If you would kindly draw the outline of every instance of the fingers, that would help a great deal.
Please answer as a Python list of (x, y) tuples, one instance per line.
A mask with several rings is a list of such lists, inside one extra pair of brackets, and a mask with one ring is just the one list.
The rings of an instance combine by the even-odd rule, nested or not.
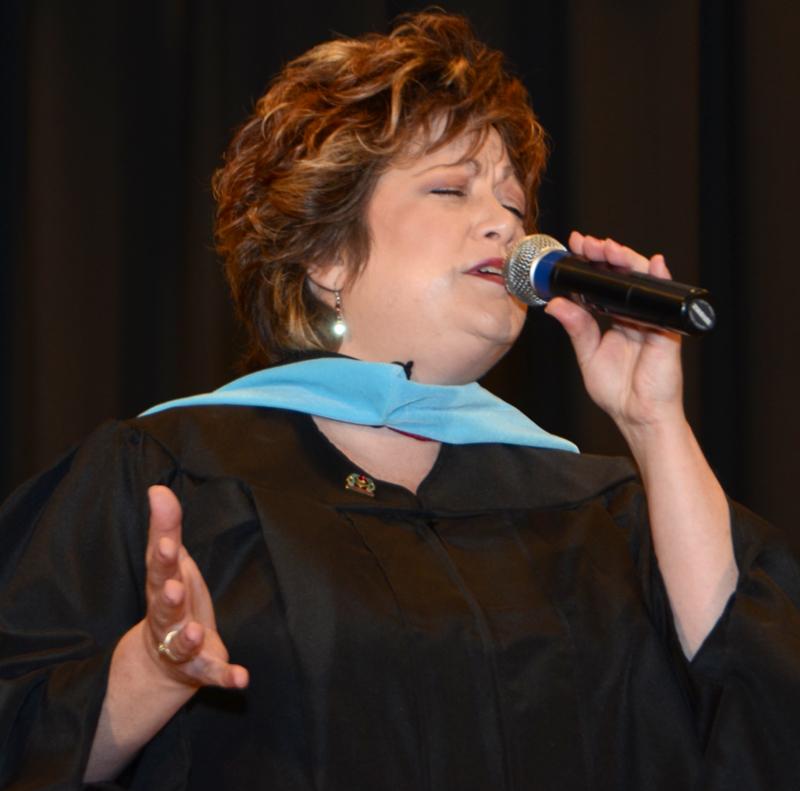
[(229, 688), (244, 688), (249, 682), (248, 672), (244, 667), (228, 664), (228, 652), (217, 631), (212, 599), (202, 574), (182, 543), (182, 510), (176, 495), (165, 486), (151, 486), (148, 491), (150, 514), (146, 563), (147, 571), (146, 588), (148, 607), (144, 623), (148, 653), (160, 671), (179, 683), (195, 687), (214, 685)]
[(155, 636), (165, 633), (176, 624), (180, 623), (185, 618), (185, 590), (182, 582), (169, 578), (160, 589), (156, 588), (155, 592), (151, 594), (148, 612), (148, 617)]
[(218, 633), (193, 620), (182, 627), (171, 631), (164, 636), (164, 640), (158, 646), (158, 662), (167, 674), (193, 686), (201, 687), (210, 685), (228, 688), (245, 688), (249, 682), (249, 674), (245, 667), (228, 663), (228, 653)]
[[(176, 497), (170, 490), (162, 486), (152, 486), (148, 491), (150, 506), (150, 518), (146, 556), (148, 593), (152, 604), (158, 605), (158, 609), (170, 612), (180, 607), (183, 597), (182, 590), (173, 584), (167, 586), (168, 581), (181, 582), (180, 562), (181, 542), (181, 509)], [(158, 612), (158, 622), (163, 622), (162, 613)], [(173, 617), (172, 624), (178, 619), (171, 615), (163, 617)]]
[(180, 582), (179, 552), (180, 548), (174, 541), (168, 538), (162, 538), (149, 545), (146, 559), (147, 567), (147, 584), (154, 590), (161, 590), (167, 581), (174, 578)]
[(223, 686), (242, 689), (248, 686), (249, 682), (249, 673), (247, 669), (240, 665), (228, 665), (227, 670), (226, 682)]
[(650, 258), (650, 268), (649, 273), (657, 277), (660, 277), (666, 279), (672, 279), (671, 273), (666, 264), (664, 256), (661, 254), (656, 254)]
[(175, 495), (166, 486), (151, 486), (148, 491), (150, 514), (146, 559), (148, 567), (148, 582), (160, 588), (168, 578), (175, 577), (179, 578), (179, 556), (181, 540), (181, 507)]
[(204, 638), (204, 626), (195, 622), (190, 622), (181, 627), (167, 632), (158, 647), (159, 653), (163, 660), (178, 665), (188, 662), (195, 658), (201, 651)]
[(606, 261), (617, 266), (629, 268), (635, 271), (672, 279), (662, 254), (653, 255), (649, 260), (644, 256), (631, 248), (623, 245), (610, 238), (601, 239), (574, 231), (569, 236), (569, 248), (574, 253), (596, 261)]
[(585, 255), (584, 250), (584, 241), (586, 237), (576, 230), (572, 230), (568, 239), (568, 246), (571, 252), (578, 255)]
[[(148, 606), (146, 619), (155, 645), (186, 619), (187, 593), (181, 569), (181, 562), (186, 553), (181, 544), (181, 507), (176, 497), (168, 488), (161, 486), (149, 487), (150, 519), (146, 557), (147, 576), (146, 581), (146, 591)], [(175, 636), (169, 643), (169, 651), (173, 653), (180, 649), (182, 657), (186, 652), (186, 638), (181, 629), (180, 640)]]
[(159, 485), (148, 487), (148, 497), (150, 509), (150, 533), (156, 539), (167, 536), (180, 545), (181, 537), (181, 526), (182, 512), (180, 504), (176, 496), (168, 487)]
[(204, 629), (204, 638), (201, 642), (205, 650), (199, 652), (186, 668), (204, 685), (212, 685), (227, 688), (245, 688), (249, 682), (249, 673), (243, 666), (231, 664), (227, 661), (228, 654), (218, 634), (213, 630)]
[(203, 678), (204, 676), (203, 686), (216, 686), (229, 689), (243, 689), (247, 687), (249, 683), (249, 674), (246, 668), (240, 665), (233, 665), (226, 662), (221, 662), (213, 659), (205, 664)]

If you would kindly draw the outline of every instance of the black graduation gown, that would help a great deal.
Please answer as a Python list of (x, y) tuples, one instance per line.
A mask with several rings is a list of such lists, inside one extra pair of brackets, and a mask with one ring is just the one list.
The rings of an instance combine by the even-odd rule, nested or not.
[(78, 788), (102, 701), (110, 656), (119, 637), (143, 616), (146, 486), (164, 482), (176, 491), (184, 507), (184, 542), (208, 581), (223, 638), (234, 661), (249, 667), (252, 682), (246, 691), (202, 690), (174, 717), (111, 787), (142, 789), (267, 789), (291, 791), (530, 789), (800, 789), (800, 576), (795, 562), (766, 525), (737, 505), (731, 509), (740, 583), (722, 618), (690, 664), (682, 656), (651, 547), (643, 494), (628, 461), (500, 445), (446, 446), (417, 494), (378, 480), (374, 498), (344, 489), (345, 478), (357, 469), (324, 438), (309, 416), (280, 410), (238, 407), (193, 407), (103, 426), (71, 454), (9, 498), (0, 520), (0, 788)]

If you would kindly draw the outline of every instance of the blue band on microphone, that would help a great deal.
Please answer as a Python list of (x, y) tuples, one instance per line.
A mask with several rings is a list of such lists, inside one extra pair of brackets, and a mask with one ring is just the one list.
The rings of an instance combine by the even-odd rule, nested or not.
[(543, 300), (548, 301), (554, 296), (550, 289), (550, 278), (553, 267), (560, 260), (569, 254), (566, 250), (554, 250), (542, 256), (536, 263), (533, 275), (533, 285), (535, 293)]

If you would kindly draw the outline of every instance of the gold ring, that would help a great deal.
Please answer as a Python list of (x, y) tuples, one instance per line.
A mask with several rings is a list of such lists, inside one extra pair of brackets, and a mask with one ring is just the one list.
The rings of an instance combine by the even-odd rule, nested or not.
[(179, 633), (180, 629), (173, 629), (167, 633), (163, 641), (159, 642), (157, 649), (159, 654), (167, 658), (171, 661), (177, 663), (183, 661), (173, 653), (170, 648), (170, 644), (173, 638)]

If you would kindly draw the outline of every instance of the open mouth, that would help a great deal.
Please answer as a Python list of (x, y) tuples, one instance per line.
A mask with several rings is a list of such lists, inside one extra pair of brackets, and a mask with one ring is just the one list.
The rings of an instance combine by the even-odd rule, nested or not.
[(483, 279), (489, 280), (503, 286), (505, 285), (505, 279), (503, 275), (503, 261), (500, 259), (491, 259), (482, 262), (469, 270), (468, 274), (479, 277)]

